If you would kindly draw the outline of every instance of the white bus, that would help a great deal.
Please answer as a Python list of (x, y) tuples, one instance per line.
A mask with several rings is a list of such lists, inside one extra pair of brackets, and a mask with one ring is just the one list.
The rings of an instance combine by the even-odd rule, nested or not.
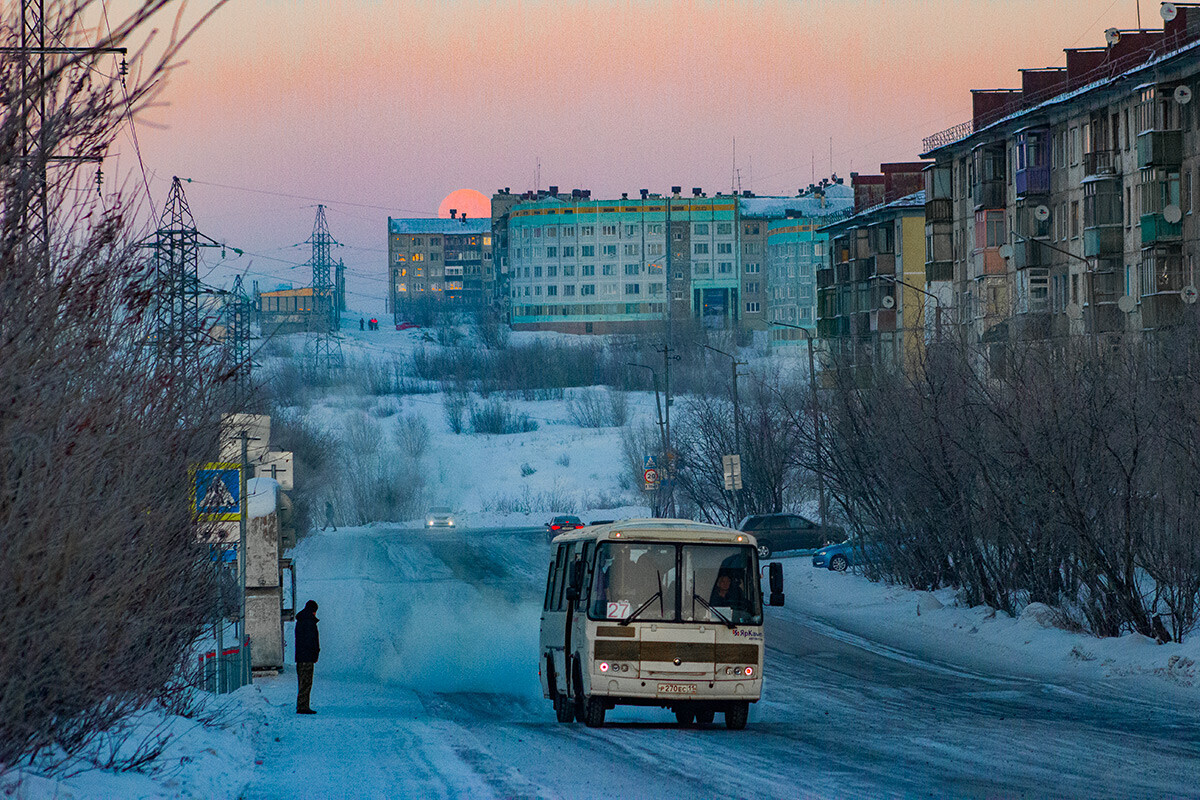
[[(544, 696), (552, 700), (559, 722), (579, 720), (592, 727), (602, 727), (607, 710), (617, 705), (655, 706), (672, 709), (680, 725), (709, 724), (720, 711), (728, 728), (738, 730), (746, 726), (749, 704), (760, 700), (763, 662), (763, 603), (755, 538), (749, 534), (723, 527), (677, 519), (640, 519), (587, 527), (555, 537), (541, 620), (539, 670)], [(783, 605), (781, 564), (770, 564), (771, 605)]]

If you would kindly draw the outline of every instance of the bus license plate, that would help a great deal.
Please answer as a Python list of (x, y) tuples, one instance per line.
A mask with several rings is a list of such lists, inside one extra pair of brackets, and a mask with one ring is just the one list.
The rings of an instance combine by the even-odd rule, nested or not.
[(666, 694), (694, 694), (697, 690), (697, 686), (692, 684), (658, 683), (658, 692)]

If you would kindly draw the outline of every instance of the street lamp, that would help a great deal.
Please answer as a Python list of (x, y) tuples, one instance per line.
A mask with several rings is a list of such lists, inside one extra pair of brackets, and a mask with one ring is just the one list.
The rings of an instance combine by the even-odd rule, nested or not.
[(937, 295), (919, 287), (902, 280), (891, 275), (881, 274), (876, 277), (907, 287), (923, 294), (934, 300), (935, 304), (935, 340), (940, 342), (942, 338), (942, 305), (941, 300)]
[(827, 505), (822, 457), (821, 418), (820, 420), (815, 369), (813, 334), (807, 328), (773, 320), (770, 324), (798, 330), (804, 334), (807, 343), (810, 378), (811, 399), (816, 449), (820, 524), (823, 531), (826, 525)]

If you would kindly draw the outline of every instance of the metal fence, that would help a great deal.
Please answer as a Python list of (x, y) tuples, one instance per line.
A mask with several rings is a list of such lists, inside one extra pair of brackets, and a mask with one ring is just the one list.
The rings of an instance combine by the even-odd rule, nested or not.
[(221, 694), (231, 692), (250, 683), (252, 678), (250, 640), (248, 636), (240, 646), (208, 651), (199, 655), (199, 687), (212, 693)]

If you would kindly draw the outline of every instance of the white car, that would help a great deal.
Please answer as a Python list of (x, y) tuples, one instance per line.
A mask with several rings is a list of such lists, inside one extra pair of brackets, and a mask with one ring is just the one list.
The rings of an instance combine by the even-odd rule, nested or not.
[(426, 528), (443, 527), (455, 527), (455, 521), (451, 509), (447, 507), (439, 507), (431, 507), (426, 517)]

